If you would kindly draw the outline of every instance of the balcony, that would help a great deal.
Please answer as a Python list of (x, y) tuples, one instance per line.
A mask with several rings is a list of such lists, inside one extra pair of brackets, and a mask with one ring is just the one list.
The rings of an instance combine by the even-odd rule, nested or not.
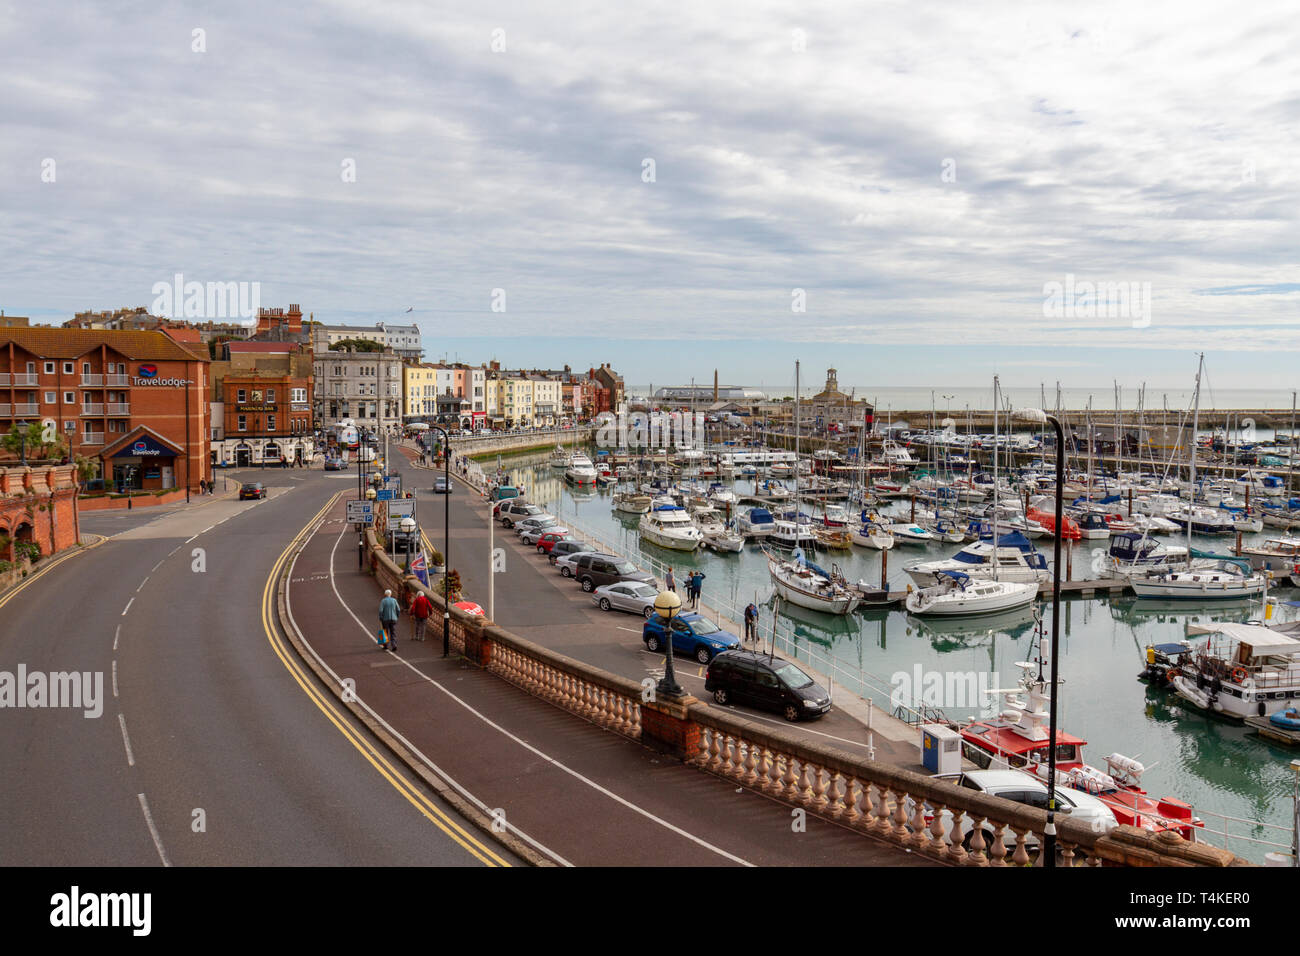
[(33, 387), (37, 386), (39, 377), (35, 374), (16, 373), (11, 376), (13, 386), (18, 387), (22, 386)]
[(0, 418), (12, 417), (12, 408), (11, 404), (5, 403), (0, 403)]
[(104, 375), (100, 374), (91, 374), (83, 373), (81, 376), (81, 386), (95, 388), (103, 387), (104, 381)]
[(81, 414), (83, 416), (103, 416), (106, 406), (102, 403), (83, 403)]
[(13, 405), (13, 416), (17, 417), (30, 416), (36, 416), (39, 412), (39, 405), (34, 403), (26, 403), (22, 404), (17, 404)]
[(81, 438), (81, 443), (84, 446), (99, 445), (104, 445), (104, 432), (83, 432)]
[(108, 387), (130, 387), (130, 382), (129, 376), (124, 374), (111, 374), (105, 376), (105, 385)]
[(130, 416), (130, 407), (129, 403), (109, 403), (107, 406), (107, 414), (111, 416)]

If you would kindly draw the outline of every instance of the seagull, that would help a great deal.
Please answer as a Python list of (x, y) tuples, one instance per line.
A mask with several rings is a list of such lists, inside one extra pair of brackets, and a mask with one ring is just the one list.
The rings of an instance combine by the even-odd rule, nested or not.
[(407, 307), (409, 308), (405, 311), (408, 313), (412, 312), (413, 311), (413, 307)]

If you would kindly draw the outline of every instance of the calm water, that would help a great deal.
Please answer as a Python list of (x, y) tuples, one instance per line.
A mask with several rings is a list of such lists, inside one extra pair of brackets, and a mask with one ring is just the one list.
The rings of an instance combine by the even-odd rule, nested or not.
[[(1259, 617), (1260, 603), (1240, 602), (1200, 608), (1118, 598), (1063, 601), (1060, 673), (1065, 681), (1058, 702), (1060, 727), (1088, 740), (1087, 759), (1104, 770), (1104, 757), (1114, 751), (1139, 759), (1148, 767), (1142, 784), (1153, 795), (1172, 795), (1190, 802), (1214, 830), (1224, 826), (1212, 813), (1290, 827), (1294, 752), (1259, 738), (1242, 726), (1197, 712), (1166, 691), (1151, 689), (1138, 680), (1146, 644), (1182, 640), (1188, 624)], [(989, 687), (1012, 687), (1021, 672), (1013, 664), (1035, 657), (1035, 624), (1030, 611), (932, 625), (897, 610), (866, 610), (844, 618), (782, 607), (777, 620), (778, 633), (824, 671), (827, 655), (836, 662), (839, 681), (888, 708), (892, 675), (925, 671), (983, 673)], [(740, 555), (718, 555), (702, 549), (690, 555), (640, 544), (636, 519), (613, 512), (609, 490), (576, 494), (542, 454), (502, 458), (503, 467), (526, 486), (528, 497), (659, 573), (670, 563), (681, 580), (683, 570), (703, 569), (705, 601), (740, 608), (753, 599), (765, 607), (762, 626), (770, 628), (772, 591), (763, 554), (751, 545)], [(814, 560), (825, 565), (837, 562), (851, 580), (881, 581), (881, 553), (855, 547), (852, 552), (819, 553)], [(888, 555), (888, 579), (895, 589), (906, 585), (903, 565), (950, 555), (957, 545), (897, 546)], [(1073, 565), (1075, 578), (1094, 577), (1089, 552), (1106, 542), (1076, 542)], [(1246, 823), (1233, 823), (1228, 832), (1289, 844), (1289, 832), (1263, 831)], [(1228, 846), (1241, 856), (1260, 861), (1266, 849), (1233, 839)], [(1231, 541), (1204, 539), (1193, 545), (1225, 551)], [(959, 719), (976, 714), (974, 708), (946, 708), (947, 716)], [(1051, 560), (1051, 539), (1038, 539), (1040, 550)], [(1298, 597), (1291, 589), (1277, 589), (1276, 596), (1287, 600)], [(906, 518), (908, 503), (897, 503), (893, 509)], [(1280, 608), (1279, 621), (1295, 611)]]

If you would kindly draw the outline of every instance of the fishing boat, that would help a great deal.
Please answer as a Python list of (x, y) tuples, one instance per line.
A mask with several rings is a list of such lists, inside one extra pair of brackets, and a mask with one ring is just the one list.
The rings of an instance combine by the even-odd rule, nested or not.
[(792, 558), (784, 559), (771, 552), (767, 552), (769, 572), (777, 593), (782, 599), (801, 607), (833, 614), (847, 614), (855, 610), (862, 598), (858, 591), (850, 586), (837, 566), (828, 571), (808, 561), (801, 549), (796, 549)]
[(702, 543), (702, 534), (692, 521), (685, 509), (677, 505), (658, 504), (640, 518), (639, 531), (643, 538), (663, 548), (689, 552), (698, 549)]
[[(1190, 652), (1180, 656), (1176, 666), (1169, 671), (1170, 684), (1179, 696), (1201, 709), (1233, 718), (1262, 717), (1284, 712), (1300, 703), (1300, 641), (1292, 624), (1273, 628), (1255, 623), (1219, 623), (1209, 625), (1188, 625)], [(1192, 635), (1205, 636), (1204, 643), (1192, 639)]]
[(973, 615), (1010, 610), (1031, 604), (1037, 596), (1039, 586), (1038, 582), (1023, 583), (993, 580), (975, 580), (965, 573), (957, 571), (946, 571), (937, 573), (937, 585), (920, 589), (909, 594), (905, 602), (907, 610), (912, 614), (944, 616)]
[(1042, 674), (1046, 642), (1044, 638), (1039, 656), (1034, 662), (1015, 662), (1023, 672), (1017, 689), (991, 691), (1005, 697), (1002, 711), (995, 717), (971, 720), (960, 729), (967, 756), (978, 763), (1026, 771), (1045, 783), (1049, 778), (1049, 750), (1055, 744), (1056, 785), (1091, 794), (1106, 803), (1120, 823), (1154, 831), (1172, 830), (1192, 842), (1203, 823), (1187, 803), (1169, 796), (1153, 800), (1139, 784), (1146, 767), (1136, 760), (1115, 752), (1106, 757), (1106, 772), (1084, 763), (1083, 749), (1088, 741), (1058, 729), (1053, 741), (1049, 732), (1048, 682)]
[(1003, 581), (1044, 583), (1052, 578), (1045, 558), (1024, 535), (1018, 532), (1011, 532), (997, 537), (995, 546), (993, 539), (983, 539), (967, 545), (951, 558), (920, 563), (904, 569), (917, 585), (924, 587), (938, 583), (937, 573), (957, 570), (982, 580), (996, 578)]

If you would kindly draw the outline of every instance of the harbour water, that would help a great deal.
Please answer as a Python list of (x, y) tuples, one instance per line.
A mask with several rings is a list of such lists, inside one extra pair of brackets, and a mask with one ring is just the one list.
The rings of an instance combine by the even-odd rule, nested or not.
[[(1289, 845), (1294, 752), (1260, 738), (1243, 725), (1200, 713), (1167, 691), (1150, 688), (1138, 680), (1147, 644), (1183, 640), (1188, 624), (1259, 618), (1261, 602), (1233, 602), (1214, 607), (1114, 598), (1065, 600), (1062, 612), (1060, 673), (1065, 681), (1058, 699), (1060, 727), (1089, 741), (1085, 758), (1104, 769), (1104, 757), (1116, 751), (1146, 764), (1143, 786), (1153, 795), (1183, 798), (1206, 820), (1208, 841), (1223, 847), (1225, 825), (1230, 850), (1260, 863), (1267, 848), (1240, 837)], [(765, 557), (752, 543), (739, 555), (672, 552), (640, 541), (636, 518), (613, 512), (609, 490), (577, 492), (541, 453), (503, 458), (501, 465), (533, 500), (559, 516), (562, 524), (579, 527), (660, 574), (666, 564), (673, 566), (680, 581), (684, 570), (703, 570), (705, 602), (738, 610), (754, 599), (763, 607), (762, 630), (777, 628), (782, 644), (824, 671), (833, 667), (837, 681), (891, 711), (891, 690), (904, 684), (900, 674), (981, 675), (984, 687), (1012, 688), (1021, 672), (1014, 663), (1036, 657), (1035, 621), (1032, 611), (938, 623), (923, 621), (898, 610), (865, 610), (843, 618), (784, 606), (774, 613)], [(815, 561), (838, 564), (850, 580), (880, 581), (882, 553), (856, 547), (850, 552), (818, 553)], [(899, 546), (888, 552), (888, 579), (895, 589), (907, 585), (904, 565), (951, 555), (958, 545)], [(1072, 564), (1075, 579), (1102, 576), (1093, 558), (1106, 541), (1075, 542)], [(961, 720), (979, 713), (977, 707), (944, 707), (946, 717)], [(1193, 541), (1196, 547), (1225, 551), (1231, 543), (1223, 538)], [(1277, 588), (1272, 594), (1283, 601), (1297, 597), (1293, 588)], [(905, 521), (910, 504), (898, 501), (892, 508)], [(1036, 542), (1051, 562), (1051, 540)], [(1050, 634), (1050, 609), (1045, 609), (1044, 626)], [(1296, 611), (1283, 605), (1279, 619)]]

